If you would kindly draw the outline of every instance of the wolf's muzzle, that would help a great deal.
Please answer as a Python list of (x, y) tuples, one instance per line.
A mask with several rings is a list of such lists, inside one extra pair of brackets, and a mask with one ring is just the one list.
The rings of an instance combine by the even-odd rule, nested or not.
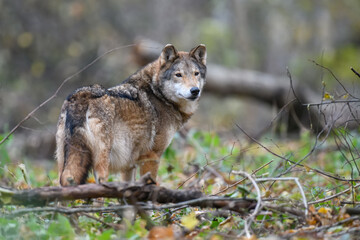
[(192, 96), (193, 97), (197, 97), (200, 91), (201, 90), (197, 87), (192, 87), (190, 90), (190, 92)]

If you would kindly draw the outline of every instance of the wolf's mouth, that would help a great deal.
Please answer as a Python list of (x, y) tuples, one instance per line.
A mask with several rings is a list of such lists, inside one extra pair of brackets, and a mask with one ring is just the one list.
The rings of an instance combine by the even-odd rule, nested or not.
[(179, 94), (180, 97), (187, 100), (193, 101), (197, 99), (198, 97), (199, 99), (199, 95), (195, 96), (193, 96), (187, 97), (181, 94)]
[(192, 97), (188, 97), (187, 99), (193, 101), (197, 99), (199, 97), (197, 96), (190, 96)]

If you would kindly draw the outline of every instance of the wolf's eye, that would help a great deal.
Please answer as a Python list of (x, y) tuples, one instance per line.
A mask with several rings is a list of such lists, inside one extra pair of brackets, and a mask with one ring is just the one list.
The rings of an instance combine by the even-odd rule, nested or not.
[(195, 72), (194, 75), (197, 76), (199, 75), (199, 72)]
[(176, 77), (182, 77), (182, 74), (180, 73), (175, 74)]

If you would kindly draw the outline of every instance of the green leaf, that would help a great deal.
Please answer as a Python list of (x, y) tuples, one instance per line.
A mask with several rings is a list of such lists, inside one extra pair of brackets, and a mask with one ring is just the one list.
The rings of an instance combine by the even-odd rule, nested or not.
[(97, 236), (97, 239), (100, 240), (109, 240), (111, 239), (113, 234), (114, 234), (114, 229), (110, 229), (105, 231), (99, 236)]
[(19, 236), (19, 223), (15, 220), (3, 218), (0, 218), (0, 239), (17, 239)]
[(48, 229), (48, 232), (51, 237), (62, 237), (62, 239), (72, 239), (75, 237), (75, 233), (69, 221), (66, 217), (62, 215), (58, 215), (57, 220), (58, 221), (51, 222), (51, 223)]

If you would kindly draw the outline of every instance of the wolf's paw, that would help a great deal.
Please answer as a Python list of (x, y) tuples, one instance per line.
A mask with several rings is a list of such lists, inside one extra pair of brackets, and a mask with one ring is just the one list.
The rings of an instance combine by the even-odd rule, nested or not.
[(105, 183), (106, 181), (106, 179), (102, 177), (99, 177), (96, 182), (99, 184)]
[(73, 178), (71, 177), (69, 177), (66, 179), (68, 184), (66, 185), (68, 186), (72, 186), (76, 185), (76, 184)]
[(60, 185), (63, 186), (72, 186), (77, 185), (75, 180), (72, 174), (67, 170), (65, 170), (62, 174), (60, 178)]

